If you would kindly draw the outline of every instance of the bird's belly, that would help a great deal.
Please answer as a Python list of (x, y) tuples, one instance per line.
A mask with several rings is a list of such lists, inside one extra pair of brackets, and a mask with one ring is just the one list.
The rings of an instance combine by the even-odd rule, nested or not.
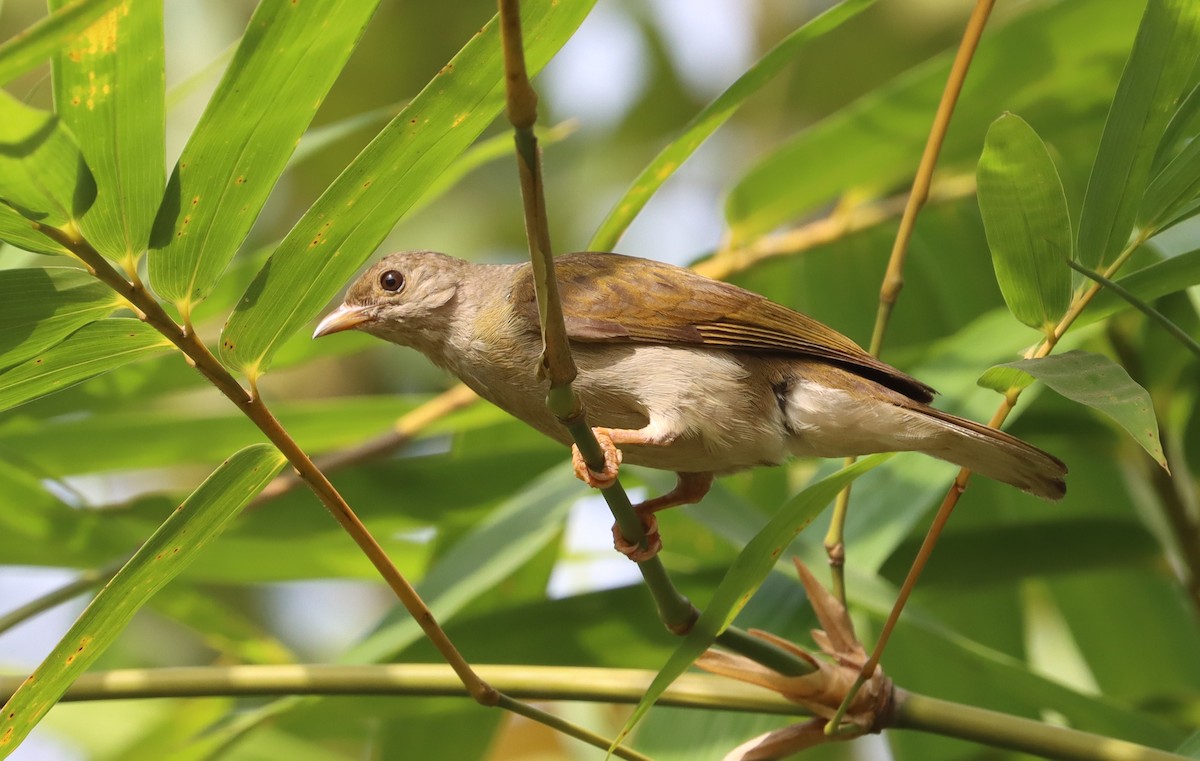
[[(751, 373), (750, 359), (727, 352), (648, 345), (573, 343), (572, 348), (579, 374), (572, 385), (584, 404), (590, 426), (638, 430), (654, 421), (668, 421), (677, 434), (665, 445), (621, 444), (624, 463), (679, 472), (733, 472), (757, 466), (779, 464), (789, 457), (788, 436), (770, 384), (761, 373)], [(528, 364), (529, 371), (509, 374), (503, 382), (482, 383), (476, 367), (453, 367), (457, 375), (480, 395), (555, 440), (570, 445), (570, 436), (547, 409), (545, 402), (549, 383), (534, 376), (535, 361)]]
[(621, 445), (625, 463), (680, 472), (733, 472), (757, 466), (779, 464), (789, 456), (781, 413), (773, 398), (769, 383), (747, 365), (747, 359), (728, 352), (660, 346), (604, 346), (580, 344), (575, 353), (581, 374), (576, 385), (584, 399), (590, 424), (613, 428), (640, 429), (652, 420), (665, 422), (678, 433), (668, 445)]

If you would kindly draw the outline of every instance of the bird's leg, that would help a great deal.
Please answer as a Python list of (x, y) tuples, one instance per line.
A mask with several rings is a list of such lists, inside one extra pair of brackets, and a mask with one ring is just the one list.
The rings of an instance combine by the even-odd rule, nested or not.
[(641, 562), (655, 555), (661, 550), (662, 542), (654, 513), (676, 506), (697, 503), (707, 494), (713, 482), (714, 476), (711, 472), (678, 472), (676, 485), (670, 492), (638, 504), (634, 508), (643, 526), (647, 540), (647, 549), (643, 552), (638, 545), (629, 541), (623, 534), (617, 524), (613, 525), (614, 548), (636, 562)]
[[(637, 563), (657, 555), (662, 545), (654, 513), (678, 505), (696, 503), (708, 492), (713, 480), (713, 473), (681, 473), (675, 487), (668, 493), (634, 506), (647, 536), (647, 550), (643, 551), (624, 537), (617, 525), (613, 527), (615, 548)], [(573, 464), (576, 476), (593, 488), (607, 488), (616, 482), (622, 457), (617, 445), (626, 444), (665, 446), (675, 441), (676, 433), (665, 426), (652, 423), (641, 429), (612, 429), (597, 427), (592, 429), (605, 456), (605, 469), (601, 472), (593, 471), (588, 467), (577, 447), (573, 447)]]

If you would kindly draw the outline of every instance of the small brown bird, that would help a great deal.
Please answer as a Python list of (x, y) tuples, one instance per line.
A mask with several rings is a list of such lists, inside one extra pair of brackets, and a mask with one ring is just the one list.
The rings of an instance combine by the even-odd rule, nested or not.
[[(1052, 501), (1064, 496), (1066, 467), (1058, 459), (1010, 435), (930, 407), (933, 389), (872, 356), (846, 337), (815, 320), (741, 288), (663, 263), (609, 253), (587, 252), (565, 255), (555, 260), (563, 312), (579, 375), (574, 384), (608, 456), (605, 473), (590, 472), (575, 450), (575, 473), (594, 487), (612, 484), (620, 461), (677, 472), (678, 484), (671, 492), (637, 506), (657, 548), (653, 512), (701, 500), (715, 476), (762, 465), (778, 465), (790, 456), (839, 457), (889, 451), (922, 451)], [(321, 320), (313, 337), (353, 328), (420, 351), (486, 399), (559, 442), (571, 444), (570, 437), (545, 406), (547, 382), (538, 378), (541, 343), (531, 265), (479, 265), (431, 251), (393, 253), (375, 264), (350, 287), (344, 303)], [(636, 558), (636, 551), (617, 534), (618, 548)]]

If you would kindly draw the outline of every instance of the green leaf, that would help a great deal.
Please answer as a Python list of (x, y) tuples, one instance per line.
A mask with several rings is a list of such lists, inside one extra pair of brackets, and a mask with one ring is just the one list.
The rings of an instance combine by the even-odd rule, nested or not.
[(1126, 246), (1148, 183), (1153, 162), (1168, 123), (1187, 87), (1200, 54), (1200, 5), (1191, 0), (1150, 0), (1112, 103), (1089, 180), (1080, 219), (1077, 248), (1079, 262), (1091, 269), (1100, 269), (1114, 259)]
[(20, 363), (57, 344), (84, 325), (106, 317), (121, 304), (116, 294), (81, 270), (63, 267), (0, 270), (0, 369)]
[(1065, 397), (1103, 412), (1120, 425), (1165, 469), (1167, 465), (1159, 437), (1157, 421), (1149, 394), (1129, 376), (1125, 370), (1110, 359), (1101, 355), (1077, 350), (1042, 358), (1019, 360), (996, 366), (1003, 368), (1013, 368), (1034, 377)]
[[(439, 198), (471, 172), (488, 163), (510, 157), (513, 150), (513, 139), (511, 134), (502, 133), (493, 137), (477, 142), (449, 165), (447, 169), (429, 184), (423, 194), (409, 209), (409, 215), (424, 208)], [(535, 126), (535, 133), (540, 146), (543, 150), (547, 146), (566, 139), (576, 130), (577, 124), (573, 121), (567, 121), (546, 129)]]
[(985, 371), (978, 379), (977, 383), (980, 387), (987, 388), (1005, 395), (1011, 391), (1021, 391), (1033, 384), (1036, 379), (1024, 371), (1013, 367), (999, 366), (994, 366)]
[(1200, 84), (1197, 84), (1179, 106), (1165, 129), (1154, 163), (1155, 172), (1160, 172), (1167, 162), (1178, 153), (1184, 141), (1194, 136), (1200, 124)]
[(120, 635), (140, 607), (159, 589), (180, 573), (207, 543), (218, 536), (230, 519), (279, 472), (286, 460), (272, 446), (259, 444), (243, 449), (228, 459), (173, 513), (99, 593), (53, 650), (6, 704), (0, 716), (0, 759), (10, 754), (71, 685)]
[[(580, 493), (580, 488), (566, 469), (556, 466), (505, 501), (439, 559), (416, 587), (442, 626), (448, 624), (456, 614), (526, 562), (556, 536), (568, 509)], [(369, 663), (390, 658), (422, 638), (422, 630), (406, 612), (400, 611), (389, 617), (377, 630), (338, 658), (341, 663)], [(294, 698), (283, 698), (266, 704), (242, 715), (238, 724), (219, 727), (212, 735), (229, 742), (252, 728), (273, 720), (301, 706), (302, 702)]]
[(377, 4), (377, 0), (337, 0), (333, 2), (263, 2), (256, 9), (236, 53), (173, 172), (150, 237), (149, 275), (157, 291), (187, 316), (195, 304), (207, 296), (250, 229), (301, 136), (345, 63)]
[[(62, 475), (151, 468), (197, 463), (210, 464), (220, 460), (227, 452), (262, 440), (262, 432), (231, 404), (219, 409), (200, 409), (181, 407), (147, 409), (143, 398), (134, 404), (111, 412), (96, 411), (86, 416), (59, 417), (31, 428), (18, 425), (0, 428), (0, 451), (19, 452), (36, 460), (49, 474)], [(314, 454), (349, 447), (394, 429), (395, 420), (428, 398), (393, 394), (364, 397), (346, 397), (272, 404), (272, 412), (305, 451)], [(460, 432), (496, 422), (496, 414), (487, 417), (457, 414), (422, 431), (422, 435), (435, 435), (451, 430)], [(93, 442), (106, 441), (106, 446), (99, 450)], [(146, 441), (156, 442), (154, 447), (145, 446)], [(492, 411), (479, 404), (485, 414)]]
[(29, 219), (52, 226), (62, 226), (75, 221), (91, 204), (95, 196), (95, 186), (90, 173), (71, 135), (54, 114), (24, 105), (6, 92), (0, 89), (0, 199)]
[(728, 570), (699, 619), (656, 676), (616, 740), (622, 741), (671, 683), (687, 670), (730, 624), (770, 573), (780, 556), (792, 541), (834, 498), (840, 490), (893, 455), (889, 453), (867, 457), (809, 486), (786, 503), (743, 549)]
[[(441, 623), (448, 621), (471, 601), (476, 599), (526, 562), (558, 534), (568, 509), (579, 497), (581, 490), (566, 467), (554, 467), (503, 503), (437, 560), (417, 586), (418, 591)], [(401, 612), (350, 650), (339, 660), (349, 663), (366, 663), (387, 660), (421, 637), (421, 627), (405, 612)]]
[(67, 42), (91, 24), (101, 15), (107, 12), (122, 0), (77, 0), (66, 5), (0, 45), (0, 84), (4, 84), (41, 63)]
[[(1115, 3), (1110, 0), (1077, 0), (1067, 3), (1038, 3), (1003, 27), (988, 30), (977, 51), (939, 161), (939, 170), (972, 164), (978, 159), (984, 135), (1000, 104), (1035, 123), (1057, 126), (1058, 135), (1042, 128), (1043, 137), (1063, 152), (1081, 143), (1076, 126), (1094, 110), (1106, 106), (1113, 58), (1125, 58), (1138, 8), (1136, 3)], [(887, 191), (910, 179), (919, 161), (955, 52), (948, 50), (803, 131), (760, 158), (731, 191), (725, 207), (734, 243), (745, 242), (807, 213), (846, 193)], [(1043, 74), (1052, 60), (1055, 74), (1051, 82)]]
[(1142, 227), (1158, 232), (1181, 222), (1200, 212), (1200, 140), (1194, 139), (1185, 146), (1182, 151), (1169, 162), (1147, 187), (1139, 214)]
[(978, 168), (978, 201), (999, 285), (1006, 302), (1016, 318), (1028, 326), (1050, 332), (1070, 306), (1071, 280), (1065, 261), (1072, 258), (1072, 234), (1065, 192), (1054, 164), (1043, 142), (1025, 121), (1013, 114), (1003, 114), (989, 128)]
[(689, 122), (682, 134), (661, 151), (636, 179), (633, 184), (618, 201), (593, 236), (586, 251), (611, 251), (629, 225), (658, 189), (703, 143), (714, 132), (732, 116), (748, 98), (777, 76), (807, 46), (873, 4), (875, 0), (845, 0), (794, 31), (746, 71), (727, 89)]
[(53, 239), (42, 233), (37, 222), (27, 218), (6, 203), (0, 202), (0, 242), (5, 242), (30, 252), (52, 255), (69, 255), (67, 249)]
[[(154, 215), (162, 196), (164, 180), (164, 67), (162, 3), (125, 0), (59, 49), (53, 63), (53, 80), (56, 111), (75, 136), (98, 187), (96, 202), (81, 217), (80, 228), (89, 242), (106, 257), (131, 263), (146, 248)], [(66, 0), (52, 0), (51, 7), (60, 10), (67, 6)]]
[(34, 357), (0, 374), (0, 410), (4, 410), (70, 386), (133, 361), (163, 353), (171, 347), (170, 342), (151, 327), (136, 319), (114, 318), (93, 323), (78, 330), (65, 340)]
[[(254, 379), (266, 371), (278, 346), (317, 314), (375, 249), (399, 219), (499, 113), (504, 101), (501, 54), (497, 24), (494, 17), (361, 153), (297, 223), (252, 283), (226, 326), (221, 346), (222, 360)], [(594, 0), (534, 0), (524, 4), (526, 59), (531, 74), (540, 69), (571, 35), (594, 4)]]

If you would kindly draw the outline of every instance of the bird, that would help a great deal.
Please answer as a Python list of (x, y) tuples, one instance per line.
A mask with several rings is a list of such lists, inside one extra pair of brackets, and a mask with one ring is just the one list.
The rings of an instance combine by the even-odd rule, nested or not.
[[(635, 506), (651, 545), (640, 549), (614, 528), (615, 546), (633, 560), (644, 560), (662, 548), (654, 512), (701, 501), (716, 476), (784, 462), (793, 457), (844, 457), (894, 451), (917, 451), (968, 469), (1049, 501), (1064, 497), (1066, 466), (1059, 459), (1011, 435), (932, 407), (933, 388), (872, 356), (846, 336), (812, 318), (743, 288), (659, 261), (605, 252), (579, 252), (556, 257), (554, 266), (567, 334), (578, 374), (573, 384), (606, 457), (604, 471), (591, 471), (573, 446), (574, 473), (592, 487), (612, 485), (622, 462), (674, 472), (678, 480), (673, 490)], [(572, 446), (571, 436), (545, 405), (548, 382), (541, 374), (542, 340), (531, 264), (479, 264), (433, 251), (407, 251), (384, 256), (350, 285), (342, 303), (318, 322), (313, 338), (353, 329), (417, 350), (484, 398), (558, 442)]]

